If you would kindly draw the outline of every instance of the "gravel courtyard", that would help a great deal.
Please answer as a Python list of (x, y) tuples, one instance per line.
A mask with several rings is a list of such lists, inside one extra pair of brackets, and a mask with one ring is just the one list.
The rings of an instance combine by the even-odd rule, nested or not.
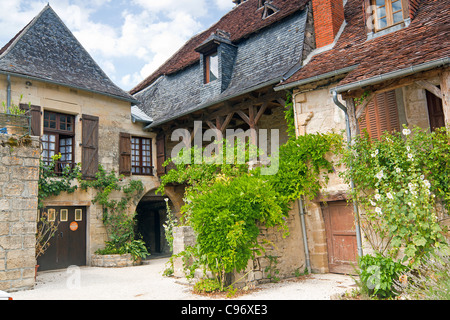
[[(72, 268), (65, 270), (46, 272), (39, 272), (37, 278), (37, 284), (33, 290), (23, 291), (12, 293), (14, 300), (208, 300), (213, 298), (192, 294), (192, 288), (185, 280), (161, 276), (168, 258), (154, 259), (147, 265), (125, 268), (96, 268), (92, 267)], [(287, 280), (276, 283), (271, 283), (259, 285), (257, 290), (236, 297), (233, 299), (256, 300), (329, 300), (332, 295), (338, 294), (354, 288), (354, 280), (349, 276), (333, 274), (313, 274), (302, 280)]]

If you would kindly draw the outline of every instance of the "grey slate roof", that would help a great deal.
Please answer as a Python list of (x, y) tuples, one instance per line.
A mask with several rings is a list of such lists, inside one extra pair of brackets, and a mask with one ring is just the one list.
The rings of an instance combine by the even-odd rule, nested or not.
[(131, 95), (121, 89), (113, 83), (78, 41), (50, 6), (48, 4), (25, 28), (0, 50), (0, 73), (26, 77), (51, 83), (102, 94), (134, 103), (138, 102)]
[[(301, 62), (307, 16), (307, 7), (287, 17), (232, 45), (222, 42), (219, 46), (219, 65), (221, 69), (221, 78), (208, 84), (203, 84), (203, 64), (202, 59), (178, 72), (161, 76), (148, 87), (134, 95), (141, 103), (138, 107), (154, 119), (155, 121), (146, 128), (152, 128), (179, 117), (246, 93), (253, 91), (260, 87), (278, 83), (294, 68)], [(245, 24), (245, 19), (241, 23)], [(210, 37), (206, 42), (214, 37)]]

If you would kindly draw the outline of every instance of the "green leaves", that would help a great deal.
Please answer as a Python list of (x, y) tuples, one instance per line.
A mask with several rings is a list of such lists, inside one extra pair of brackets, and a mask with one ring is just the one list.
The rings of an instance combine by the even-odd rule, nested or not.
[(355, 139), (350, 151), (344, 151), (344, 162), (349, 170), (341, 174), (348, 182), (352, 178), (355, 183), (355, 192), (353, 196), (363, 208), (364, 213), (362, 217), (364, 232), (375, 250), (383, 254), (388, 254), (394, 259), (402, 250), (411, 264), (415, 265), (435, 247), (439, 245), (446, 245), (436, 214), (436, 198), (446, 200), (450, 196), (448, 181), (450, 174), (450, 134), (444, 129), (431, 133), (419, 128), (410, 130), (405, 127), (402, 133), (386, 133), (378, 140), (371, 140), (367, 134), (361, 136)]

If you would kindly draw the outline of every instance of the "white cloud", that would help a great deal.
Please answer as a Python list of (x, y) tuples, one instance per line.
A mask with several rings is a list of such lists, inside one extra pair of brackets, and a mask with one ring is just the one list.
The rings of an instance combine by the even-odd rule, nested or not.
[(226, 10), (230, 9), (235, 6), (234, 5), (231, 0), (215, 0), (216, 5), (217, 5), (220, 10)]

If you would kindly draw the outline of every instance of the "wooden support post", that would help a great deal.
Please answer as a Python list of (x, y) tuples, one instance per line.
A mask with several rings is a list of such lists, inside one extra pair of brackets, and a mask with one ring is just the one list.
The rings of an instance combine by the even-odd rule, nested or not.
[(450, 69), (447, 69), (442, 73), (440, 78), (441, 80), (441, 89), (443, 106), (444, 116), (445, 121), (447, 129), (450, 129)]
[(346, 103), (348, 115), (349, 117), (350, 127), (352, 138), (356, 137), (359, 133), (359, 128), (357, 122), (355, 107), (355, 104), (353, 98), (346, 98)]

